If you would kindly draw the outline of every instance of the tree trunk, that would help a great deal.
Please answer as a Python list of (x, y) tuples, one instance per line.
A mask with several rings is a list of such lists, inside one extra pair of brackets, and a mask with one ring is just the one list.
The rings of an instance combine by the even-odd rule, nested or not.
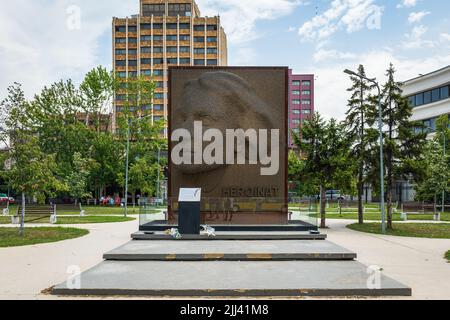
[(133, 191), (132, 194), (132, 200), (133, 210), (135, 207), (135, 191)]
[(324, 186), (322, 184), (320, 187), (320, 211), (321, 221), (320, 228), (326, 228), (326, 191)]
[(362, 177), (362, 174), (359, 175), (358, 188), (358, 222), (359, 224), (363, 224), (364, 222), (364, 212), (363, 201), (364, 185)]
[(19, 233), (21, 237), (22, 236), (24, 235), (24, 231), (25, 215), (25, 207), (26, 203), (25, 198), (25, 194), (26, 193), (22, 192), (22, 202), (21, 207), (22, 205), (21, 220), (20, 229)]

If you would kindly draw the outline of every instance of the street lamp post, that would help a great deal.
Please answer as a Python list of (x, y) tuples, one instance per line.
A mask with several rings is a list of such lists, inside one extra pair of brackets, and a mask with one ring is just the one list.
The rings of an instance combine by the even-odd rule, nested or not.
[(385, 205), (384, 170), (384, 155), (383, 128), (382, 111), (381, 94), (381, 90), (379, 84), (374, 77), (374, 79), (368, 78), (348, 69), (343, 72), (349, 75), (359, 77), (368, 81), (375, 84), (378, 90), (378, 103), (379, 121), (380, 157), (380, 172), (381, 196), (380, 194), (381, 202), (382, 224), (382, 233), (385, 234), (386, 232), (386, 220)]

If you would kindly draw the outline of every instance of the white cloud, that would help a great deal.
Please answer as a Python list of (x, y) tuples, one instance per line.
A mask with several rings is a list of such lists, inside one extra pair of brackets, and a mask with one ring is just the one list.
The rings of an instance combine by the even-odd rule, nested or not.
[[(99, 38), (111, 35), (111, 25), (112, 17), (135, 13), (138, 8), (138, 2), (134, 0), (111, 0), (107, 1), (69, 0), (48, 1), (44, 0), (17, 0), (9, 2), (2, 0), (0, 11), (0, 68), (2, 72), (0, 79), (0, 97), (4, 97), (7, 87), (15, 81), (22, 83), (28, 97), (40, 91), (42, 87), (62, 78), (71, 78), (78, 82), (88, 70), (101, 62), (99, 46)], [(68, 8), (78, 6), (81, 15), (80, 29), (69, 29), (68, 20), (73, 17), (74, 11), (68, 12)], [(111, 64), (109, 58), (106, 63)]]
[(352, 53), (346, 52), (342, 52), (335, 50), (318, 49), (313, 56), (314, 61), (317, 62), (328, 62), (338, 60), (342, 60), (355, 59), (356, 55)]
[(397, 5), (397, 8), (404, 8), (404, 7), (408, 8), (415, 7), (418, 1), (419, 0), (402, 0), (400, 4)]
[(414, 12), (410, 13), (409, 18), (408, 16), (408, 21), (411, 23), (417, 23), (421, 21), (424, 17), (432, 13), (428, 11), (421, 11), (419, 12)]
[(333, 0), (329, 8), (323, 13), (304, 23), (299, 29), (299, 33), (303, 40), (321, 40), (330, 36), (339, 30), (344, 29), (349, 33), (355, 32), (360, 30), (366, 26), (369, 29), (379, 29), (381, 26), (381, 18), (384, 8), (375, 4), (375, 0)]
[(442, 33), (440, 36), (441, 41), (444, 42), (450, 42), (450, 34), (446, 33)]
[(315, 74), (317, 78), (315, 92), (316, 92), (315, 101), (316, 110), (328, 118), (334, 117), (340, 120), (344, 119), (347, 108), (347, 101), (350, 94), (345, 90), (351, 86), (348, 75), (344, 74), (343, 70), (347, 68), (354, 70), (361, 64), (365, 65), (366, 72), (369, 77), (376, 77), (381, 85), (386, 81), (385, 72), (391, 61), (397, 70), (396, 79), (400, 81), (405, 81), (414, 77), (421, 73), (425, 74), (443, 67), (450, 64), (450, 53), (440, 55), (414, 59), (409, 59), (398, 55), (389, 49), (384, 49), (379, 51), (369, 51), (359, 55), (355, 55), (354, 59), (350, 59), (345, 61), (339, 61), (332, 64), (318, 64), (314, 66), (309, 70), (304, 70), (303, 67), (301, 72), (310, 72)]
[(223, 24), (226, 30), (229, 42), (233, 44), (238, 44), (247, 42), (253, 40), (259, 36), (255, 29), (255, 25), (258, 20), (273, 20), (290, 14), (298, 6), (308, 4), (303, 0), (262, 0), (254, 1), (232, 0), (196, 0), (201, 10), (202, 15), (206, 15), (211, 16), (216, 15), (220, 12)]
[(406, 41), (402, 43), (402, 49), (407, 49), (430, 48), (434, 46), (434, 42), (430, 40), (424, 40), (423, 37), (427, 32), (428, 30), (429, 29), (422, 25), (418, 26), (417, 26), (412, 29), (411, 33), (407, 34), (405, 34), (405, 36), (407, 40)]

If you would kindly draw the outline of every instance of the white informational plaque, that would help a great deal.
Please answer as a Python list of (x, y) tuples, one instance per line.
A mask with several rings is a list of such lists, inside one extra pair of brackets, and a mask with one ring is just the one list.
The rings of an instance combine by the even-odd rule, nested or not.
[(178, 201), (181, 202), (200, 202), (201, 200), (201, 188), (180, 188), (179, 197)]

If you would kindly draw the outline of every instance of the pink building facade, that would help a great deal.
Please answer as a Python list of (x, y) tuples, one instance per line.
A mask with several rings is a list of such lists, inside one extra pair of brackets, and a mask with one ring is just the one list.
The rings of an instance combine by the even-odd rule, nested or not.
[(293, 132), (300, 133), (300, 129), (303, 122), (311, 118), (315, 111), (314, 102), (315, 91), (314, 82), (314, 75), (310, 74), (303, 75), (297, 74), (293, 74), (292, 70), (289, 70), (289, 142), (289, 147), (294, 148), (292, 134)]

